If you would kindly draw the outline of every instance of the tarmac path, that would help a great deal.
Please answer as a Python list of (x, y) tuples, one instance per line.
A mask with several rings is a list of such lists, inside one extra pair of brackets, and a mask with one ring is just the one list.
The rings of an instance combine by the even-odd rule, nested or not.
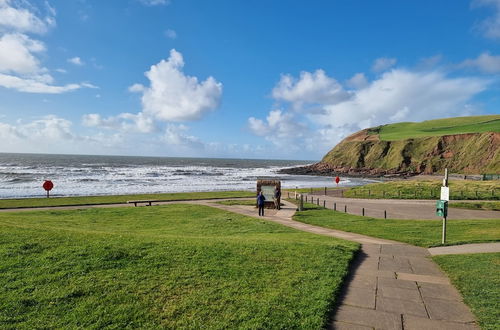
[[(384, 210), (386, 213), (386, 217), (392, 219), (416, 219), (420, 220), (441, 219), (435, 215), (436, 209), (436, 201), (432, 200), (410, 200), (406, 199), (402, 200), (392, 199), (365, 199), (347, 198), (312, 194), (303, 194), (308, 201), (316, 204), (319, 198), (319, 205), (323, 206), (323, 201), (326, 201), (325, 207), (333, 210), (335, 202), (337, 211), (344, 211), (347, 205), (347, 213), (358, 215), (362, 215), (363, 207), (365, 210), (365, 216), (380, 218), (384, 218)], [(500, 219), (500, 211), (496, 211), (474, 210), (450, 207), (448, 210), (448, 215), (447, 219), (451, 220), (458, 219)], [(289, 193), (290, 197), (294, 199), (294, 193)]]

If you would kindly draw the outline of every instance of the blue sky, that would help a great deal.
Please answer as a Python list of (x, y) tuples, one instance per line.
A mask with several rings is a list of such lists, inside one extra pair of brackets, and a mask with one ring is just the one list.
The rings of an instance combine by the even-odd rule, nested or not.
[(0, 0), (0, 152), (21, 152), (168, 156), (301, 159), (318, 160), (342, 138), (363, 128), (399, 121), (416, 121), (455, 116), (499, 113), (500, 33), (500, 0), (408, 1), (333, 1), (137, 0), (50, 0), (46, 1)]

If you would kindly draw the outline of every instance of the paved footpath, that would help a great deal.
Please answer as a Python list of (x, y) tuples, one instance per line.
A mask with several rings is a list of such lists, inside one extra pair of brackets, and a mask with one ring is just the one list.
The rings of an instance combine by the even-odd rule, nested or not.
[[(361, 243), (361, 249), (353, 263), (341, 294), (340, 302), (331, 318), (330, 329), (447, 329), (451, 330), (472, 329), (479, 329), (472, 314), (457, 291), (450, 283), (448, 278), (431, 259), (427, 249), (382, 239), (309, 225), (291, 220), (297, 206), (286, 202), (281, 211), (268, 211), (264, 219), (303, 231), (344, 239)], [(255, 217), (256, 213), (255, 208), (246, 206), (226, 206), (206, 201), (199, 203)]]

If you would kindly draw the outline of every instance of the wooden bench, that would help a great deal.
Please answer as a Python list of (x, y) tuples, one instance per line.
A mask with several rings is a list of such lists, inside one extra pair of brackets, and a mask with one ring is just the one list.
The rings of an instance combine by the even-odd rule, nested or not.
[(157, 200), (135, 200), (131, 201), (127, 201), (127, 203), (131, 204), (133, 203), (136, 208), (137, 206), (137, 204), (141, 203), (145, 203), (149, 205), (147, 206), (152, 206), (152, 202), (157, 202)]

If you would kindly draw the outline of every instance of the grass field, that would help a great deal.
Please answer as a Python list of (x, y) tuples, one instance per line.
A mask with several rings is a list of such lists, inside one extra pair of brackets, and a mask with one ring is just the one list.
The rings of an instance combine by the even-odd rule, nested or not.
[[(358, 216), (322, 208), (313, 204), (305, 203), (306, 208), (303, 212), (298, 212), (294, 215), (293, 219), (304, 223), (376, 237), (403, 242), (418, 246), (425, 247), (439, 246), (441, 242), (441, 228), (442, 224), (441, 220), (409, 220), (381, 219)], [(500, 241), (500, 220), (496, 219), (489, 220), (458, 220), (448, 221), (447, 232), (447, 245)]]
[(201, 328), (322, 329), (326, 319), (354, 251), (358, 248), (357, 244), (297, 231), (275, 224), (203, 206), (175, 204), (151, 207), (11, 212), (0, 212), (0, 329), (35, 328), (159, 328), (184, 329)]
[(127, 195), (86, 196), (74, 197), (37, 198), (13, 199), (0, 199), (0, 209), (11, 208), (39, 207), (56, 206), (80, 205), (101, 204), (114, 204), (125, 203), (129, 200), (156, 200), (169, 201), (192, 200), (197, 200), (211, 198), (226, 198), (249, 197), (254, 197), (256, 193), (249, 191), (215, 191), (213, 192), (201, 192), (179, 193), (149, 194)]
[(471, 309), (478, 320), (482, 330), (491, 330), (499, 328), (500, 312), (500, 253), (489, 253), (486, 254), (450, 255), (438, 256), (434, 256), (433, 260), (439, 264), (442, 269), (446, 271), (452, 282), (462, 294), (465, 302)]
[[(374, 183), (352, 188), (344, 192), (344, 197), (363, 198), (407, 199), (439, 199), (442, 180), (405, 180), (403, 181), (392, 181), (380, 183)], [(450, 199), (461, 200), (496, 200), (500, 199), (500, 181), (478, 181), (456, 180), (449, 180), (450, 194)]]
[(420, 122), (407, 122), (385, 125), (381, 126), (378, 132), (381, 140), (391, 141), (422, 137), (447, 135), (469, 133), (496, 132), (500, 132), (500, 115), (490, 115), (488, 116), (480, 116), (460, 117), (432, 120)]

